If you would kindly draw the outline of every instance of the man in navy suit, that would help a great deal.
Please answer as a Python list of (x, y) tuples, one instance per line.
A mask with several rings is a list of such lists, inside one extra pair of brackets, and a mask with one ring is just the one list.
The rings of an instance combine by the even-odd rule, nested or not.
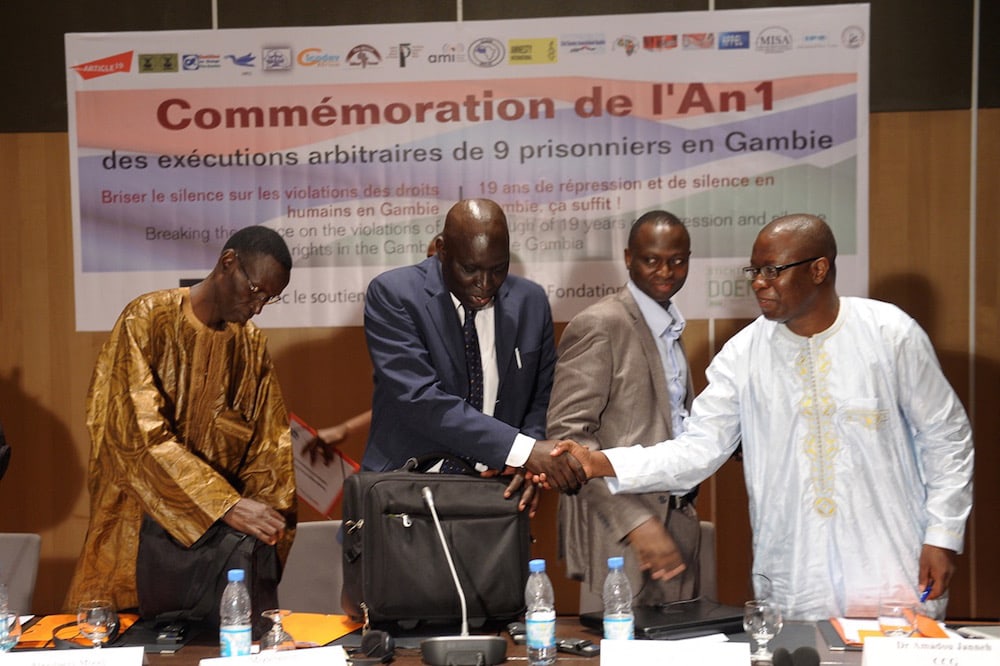
[[(510, 254), (507, 220), (499, 205), (485, 198), (460, 201), (449, 210), (441, 236), (436, 241), (437, 253), (419, 264), (387, 271), (370, 282), (365, 299), (365, 333), (374, 371), (373, 415), (362, 467), (380, 472), (400, 467), (410, 458), (446, 452), (482, 464), (484, 468), (512, 473), (523, 468), (544, 476), (559, 489), (576, 490), (585, 479), (574, 458), (548, 455), (556, 442), (545, 440), (546, 416), (556, 359), (551, 311), (542, 287), (528, 280), (508, 274)], [(482, 369), (481, 410), (469, 402), (474, 372), (467, 363), (463, 327), (467, 314), (472, 312)], [(521, 484), (518, 472), (508, 494)]]

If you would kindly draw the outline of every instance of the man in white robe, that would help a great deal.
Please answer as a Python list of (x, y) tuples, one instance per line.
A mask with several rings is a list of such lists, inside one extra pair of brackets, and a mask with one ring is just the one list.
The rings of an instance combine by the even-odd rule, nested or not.
[(836, 243), (826, 222), (812, 215), (790, 215), (773, 221), (758, 234), (747, 272), (763, 315), (732, 338), (708, 366), (708, 387), (696, 398), (683, 437), (651, 447), (623, 447), (594, 452), (575, 445), (561, 446), (553, 455), (567, 448), (582, 461), (589, 477), (605, 475), (612, 493), (692, 488), (720, 467), (741, 442), (754, 549), (754, 572), (771, 580), (771, 597), (789, 618), (813, 620), (838, 616), (874, 616), (880, 596), (906, 592), (915, 599), (929, 587), (923, 613), (943, 618), (956, 554), (962, 550), (966, 520), (972, 505), (973, 449), (970, 424), (960, 402), (942, 372), (928, 337), (915, 321), (893, 305), (868, 299), (839, 297), (835, 288)]

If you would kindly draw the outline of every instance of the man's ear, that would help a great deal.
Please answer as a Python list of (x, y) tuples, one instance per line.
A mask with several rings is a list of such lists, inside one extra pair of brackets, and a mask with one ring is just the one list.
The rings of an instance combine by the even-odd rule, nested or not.
[(825, 281), (829, 273), (830, 267), (830, 263), (829, 259), (825, 257), (822, 257), (812, 262), (811, 269), (811, 273), (815, 284), (820, 284)]

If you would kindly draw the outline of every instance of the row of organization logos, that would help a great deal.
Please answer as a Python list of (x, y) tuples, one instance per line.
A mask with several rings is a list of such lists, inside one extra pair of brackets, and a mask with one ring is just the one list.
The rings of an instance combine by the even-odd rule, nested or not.
[(380, 48), (367, 43), (356, 44), (342, 53), (316, 46), (296, 49), (288, 45), (272, 45), (244, 52), (193, 53), (171, 52), (149, 53), (130, 51), (71, 66), (82, 78), (89, 79), (115, 73), (164, 73), (203, 71), (228, 67), (245, 71), (286, 72), (296, 68), (319, 68), (340, 67), (362, 69), (389, 67), (407, 68), (416, 65), (444, 65), (467, 64), (486, 68), (501, 65), (544, 65), (575, 57), (616, 53), (628, 58), (643, 53), (660, 53), (681, 50), (755, 51), (767, 54), (779, 54), (795, 49), (842, 47), (855, 50), (865, 45), (866, 33), (862, 27), (852, 25), (841, 30), (838, 34), (825, 31), (809, 31), (796, 34), (782, 26), (771, 26), (759, 31), (742, 30), (714, 32), (649, 34), (640, 36), (621, 35), (610, 38), (601, 33), (571, 34), (558, 37), (510, 38), (503, 40), (485, 36), (468, 43), (446, 43), (433, 47), (411, 42), (402, 42)]

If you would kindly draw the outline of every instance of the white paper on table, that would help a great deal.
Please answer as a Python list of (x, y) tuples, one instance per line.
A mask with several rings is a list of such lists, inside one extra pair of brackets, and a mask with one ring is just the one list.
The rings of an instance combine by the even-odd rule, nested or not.
[(869, 637), (864, 642), (862, 666), (934, 666), (945, 665), (968, 666), (997, 666), (1000, 662), (1000, 645), (992, 641), (930, 638), (917, 638)]
[(715, 642), (679, 640), (601, 640), (601, 666), (633, 666), (637, 664), (671, 663), (682, 664), (712, 664), (712, 666), (746, 666), (750, 659), (750, 647), (748, 643), (736, 642)]
[(359, 469), (359, 465), (336, 449), (333, 458), (326, 465), (319, 457), (313, 465), (306, 449), (307, 444), (316, 437), (316, 431), (294, 414), (290, 414), (290, 424), (297, 492), (298, 496), (307, 504), (325, 516), (329, 516), (343, 489), (344, 480)]
[(249, 665), (254, 664), (273, 664), (303, 666), (347, 666), (347, 656), (342, 646), (329, 646), (325, 647), (310, 648), (282, 651), (267, 651), (242, 657), (208, 658), (200, 660), (200, 666), (219, 666), (236, 663)]
[(90, 666), (141, 666), (143, 662), (144, 648), (140, 646), (132, 647), (103, 647), (99, 649), (74, 650), (33, 650), (21, 652), (13, 651), (6, 653), (1, 657), (5, 666), (77, 666), (83, 662)]

